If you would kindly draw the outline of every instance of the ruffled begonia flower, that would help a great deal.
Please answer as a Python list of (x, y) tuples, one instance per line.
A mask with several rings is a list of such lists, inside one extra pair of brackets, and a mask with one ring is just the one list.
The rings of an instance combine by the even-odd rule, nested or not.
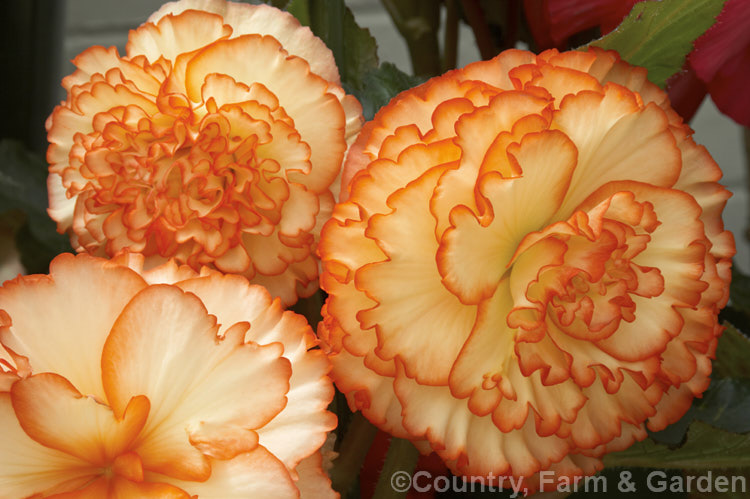
[(62, 81), (68, 97), (48, 118), (49, 212), (61, 232), (69, 232), (74, 249), (98, 256), (113, 256), (125, 250), (145, 254), (148, 268), (173, 258), (196, 269), (207, 265), (226, 273), (240, 274), (267, 288), (287, 306), (318, 289), (318, 262), (314, 253), (321, 225), (329, 216), (335, 200), (330, 188), (339, 175), (347, 143), (362, 126), (361, 107), (355, 98), (344, 93), (332, 52), (290, 14), (266, 5), (252, 5), (214, 0), (184, 0), (166, 4), (137, 29), (130, 32), (125, 56), (120, 56), (116, 48), (91, 47), (73, 60), (78, 69)]
[(614, 52), (529, 52), (510, 49), (490, 61), (473, 63), (401, 94), (367, 123), (346, 158), (341, 199), (321, 234), (322, 288), (329, 293), (319, 331), (333, 362), (332, 376), (353, 410), (359, 410), (381, 429), (414, 442), (422, 452), (435, 451), (457, 475), (525, 477), (529, 491), (538, 485), (538, 472), (549, 469), (559, 477), (589, 475), (602, 468), (601, 455), (624, 448), (679, 419), (707, 387), (718, 336), (717, 312), (727, 301), (734, 239), (723, 227), (721, 213), (730, 193), (717, 183), (722, 173), (704, 147), (694, 144), (690, 130), (670, 107), (665, 93), (646, 80), (646, 70), (625, 64)]
[(318, 452), (337, 419), (325, 409), (333, 396), (329, 362), (316, 346), (316, 337), (304, 318), (284, 309), (260, 286), (252, 285), (242, 277), (210, 271), (197, 272), (171, 262), (142, 273), (139, 257), (118, 257), (120, 264), (91, 256), (67, 254), (53, 260), (49, 275), (29, 275), (4, 283), (0, 295), (0, 497), (105, 498), (173, 498), (322, 497), (336, 497), (321, 467), (322, 454)]

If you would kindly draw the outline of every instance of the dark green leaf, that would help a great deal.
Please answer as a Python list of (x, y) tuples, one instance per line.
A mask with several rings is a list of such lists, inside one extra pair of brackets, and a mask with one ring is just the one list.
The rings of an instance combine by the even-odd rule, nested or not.
[(385, 461), (379, 475), (379, 477), (373, 497), (385, 499), (392, 498), (392, 499), (405, 498), (407, 494), (407, 490), (399, 490), (398, 487), (394, 487), (393, 476), (397, 473), (406, 473), (410, 476), (413, 475), (419, 456), (419, 452), (411, 441), (394, 437), (391, 438)]
[(5, 139), (0, 142), (0, 212), (16, 211), (25, 215), (26, 223), (17, 233), (16, 240), (23, 264), (30, 273), (46, 272), (49, 261), (59, 253), (72, 251), (67, 237), (56, 233), (55, 224), (46, 213), (48, 203), (46, 183), (47, 175), (47, 166), (44, 160), (28, 152), (20, 142)]
[(370, 120), (380, 108), (386, 105), (394, 96), (403, 91), (413, 87), (424, 82), (419, 78), (408, 75), (398, 69), (395, 65), (385, 62), (378, 68), (367, 73), (364, 78), (364, 86), (362, 92), (359, 92), (357, 96), (362, 104), (365, 119)]
[(342, 83), (347, 91), (354, 92), (363, 88), (365, 75), (378, 67), (377, 45), (375, 39), (370, 35), (369, 30), (361, 28), (357, 25), (351, 12), (345, 5), (343, 0), (292, 0), (286, 9), (298, 18), (302, 24), (309, 26), (315, 35), (322, 39), (332, 51), (341, 76)]
[(685, 443), (680, 447), (675, 449), (656, 443), (651, 439), (647, 439), (642, 442), (638, 442), (626, 450), (605, 456), (604, 461), (605, 466), (677, 468), (704, 471), (711, 468), (743, 468), (750, 467), (750, 434), (738, 434), (715, 428), (706, 423), (695, 421), (690, 426)]
[(707, 423), (716, 428), (736, 433), (743, 433), (750, 432), (750, 420), (747, 416), (750, 412), (750, 379), (730, 379), (726, 378), (713, 381), (701, 399), (696, 399), (691, 407), (680, 420), (662, 431), (650, 434), (652, 438), (658, 442), (676, 446), (682, 441), (689, 426), (693, 421), (701, 421)]
[(732, 268), (732, 280), (730, 286), (730, 290), (731, 302), (733, 307), (740, 310), (750, 316), (750, 276), (743, 274), (735, 264)]
[(630, 13), (617, 29), (602, 38), (591, 43), (591, 45), (618, 51), (625, 60), (632, 64), (647, 68), (652, 82), (663, 88), (668, 78), (677, 72), (682, 68), (686, 55), (693, 49), (693, 42), (711, 26), (723, 7), (724, 0), (663, 0), (641, 2), (636, 4)]
[(286, 5), (286, 10), (293, 15), (305, 26), (310, 26), (311, 22), (310, 21), (309, 0), (292, 0)]
[(289, 1), (290, 0), (263, 0), (267, 3), (279, 9), (284, 9), (287, 5)]
[(750, 378), (750, 339), (739, 331), (731, 324), (724, 323), (726, 328), (720, 339), (717, 347), (716, 358), (713, 364), (713, 377)]

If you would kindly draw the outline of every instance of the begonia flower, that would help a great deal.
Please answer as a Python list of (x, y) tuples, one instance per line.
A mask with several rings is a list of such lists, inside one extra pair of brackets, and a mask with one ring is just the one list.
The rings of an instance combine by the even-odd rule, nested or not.
[(318, 262), (314, 254), (320, 228), (329, 215), (335, 201), (330, 188), (339, 175), (347, 143), (361, 127), (361, 107), (355, 98), (344, 93), (331, 50), (290, 14), (266, 5), (252, 5), (214, 0), (184, 0), (166, 4), (129, 35), (124, 57), (115, 48), (91, 47), (73, 60), (78, 69), (62, 81), (68, 97), (48, 118), (49, 212), (61, 232), (69, 232), (75, 251), (110, 257), (124, 251), (143, 253), (149, 268), (172, 258), (195, 269), (208, 265), (225, 273), (236, 273), (265, 286), (287, 306), (317, 290)]
[(113, 262), (90, 256), (59, 255), (51, 264), (50, 275), (29, 275), (5, 283), (0, 294), (0, 497), (106, 498), (183, 498), (312, 497), (336, 497), (321, 466), (320, 449), (337, 418), (326, 410), (334, 391), (328, 375), (330, 366), (305, 318), (285, 310), (262, 288), (241, 277), (205, 270), (200, 273), (170, 262), (143, 273), (139, 256), (124, 256)]
[(539, 471), (552, 471), (556, 478), (594, 474), (605, 453), (620, 450), (679, 419), (707, 387), (720, 327), (716, 313), (727, 301), (734, 241), (720, 217), (730, 192), (717, 183), (722, 171), (670, 106), (665, 93), (646, 80), (646, 69), (629, 66), (616, 53), (593, 49), (573, 52), (508, 50), (492, 60), (474, 63), (400, 94), (367, 123), (346, 158), (341, 199), (321, 233), (322, 288), (329, 293), (319, 331), (333, 362), (332, 376), (353, 410), (359, 410), (378, 427), (398, 437), (411, 439), (423, 453), (435, 451), (456, 475), (525, 478), (529, 490), (536, 488)]

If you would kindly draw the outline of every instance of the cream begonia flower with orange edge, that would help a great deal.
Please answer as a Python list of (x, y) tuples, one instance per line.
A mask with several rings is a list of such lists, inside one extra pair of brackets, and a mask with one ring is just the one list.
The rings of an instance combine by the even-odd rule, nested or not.
[(68, 97), (48, 118), (49, 212), (61, 232), (69, 232), (75, 251), (111, 257), (125, 250), (144, 254), (149, 268), (173, 258), (196, 269), (207, 265), (226, 273), (240, 274), (265, 287), (287, 305), (318, 290), (318, 261), (314, 253), (321, 225), (329, 218), (335, 200), (330, 188), (340, 174), (345, 149), (363, 123), (359, 101), (344, 92), (331, 50), (290, 14), (266, 5), (252, 5), (214, 0), (184, 0), (166, 4), (138, 28), (130, 32), (125, 57), (114, 48), (91, 47), (73, 60), (78, 69), (62, 81)]
[(348, 155), (342, 179), (342, 199), (321, 234), (322, 288), (329, 293), (319, 334), (331, 352), (333, 378), (352, 406), (384, 430), (414, 441), (423, 452), (436, 451), (456, 475), (525, 477), (530, 491), (538, 485), (538, 471), (551, 470), (557, 478), (592, 474), (601, 468), (601, 455), (624, 448), (677, 420), (707, 387), (718, 336), (717, 312), (727, 301), (734, 239), (723, 227), (721, 213), (730, 193), (717, 183), (722, 172), (703, 147), (694, 144), (689, 128), (670, 107), (664, 92), (646, 80), (646, 70), (625, 64), (614, 52), (596, 50), (561, 53), (509, 50), (490, 61), (474, 63), (400, 94), (365, 126)]
[(51, 264), (50, 275), (30, 275), (6, 282), (0, 294), (0, 498), (41, 497), (66, 498), (172, 498), (323, 497), (337, 497), (321, 467), (320, 449), (337, 418), (326, 409), (335, 392), (329, 376), (330, 364), (321, 349), (312, 349), (317, 341), (305, 318), (283, 309), (278, 299), (272, 300), (266, 290), (239, 277), (206, 270), (199, 274), (189, 268), (169, 263), (139, 274), (143, 260), (125, 255), (112, 262), (96, 257), (59, 255)]

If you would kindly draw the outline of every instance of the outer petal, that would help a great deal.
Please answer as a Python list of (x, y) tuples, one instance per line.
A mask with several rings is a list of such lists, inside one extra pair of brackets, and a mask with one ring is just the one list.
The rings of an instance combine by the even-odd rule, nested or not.
[(296, 484), (300, 492), (301, 499), (335, 499), (340, 495), (331, 488), (331, 481), (323, 468), (323, 458), (321, 452), (317, 452), (299, 463), (296, 469), (299, 478)]
[[(375, 327), (378, 337), (377, 356), (389, 361), (397, 356), (403, 361), (409, 374), (428, 384), (443, 383), (447, 378), (450, 365), (469, 333), (474, 314), (473, 307), (464, 305), (439, 283), (441, 279), (435, 261), (423, 256), (437, 253), (438, 245), (434, 237), (434, 219), (428, 211), (430, 196), (442, 171), (437, 167), (388, 200), (394, 210), (392, 214), (372, 217), (367, 233), (377, 240), (386, 253), (387, 261), (370, 264), (358, 271), (355, 279), (358, 286), (366, 289), (369, 296), (378, 302), (378, 307), (360, 313), (359, 318), (363, 329)], [(433, 335), (442, 330), (449, 332), (436, 341)], [(411, 285), (403, 286), (404, 279)]]
[(115, 418), (110, 409), (90, 398), (83, 397), (64, 377), (50, 373), (43, 373), (19, 381), (12, 386), (11, 395), (14, 409), (21, 425), (29, 436), (47, 447), (59, 450), (88, 462), (95, 466), (107, 466), (117, 456), (126, 452), (145, 424), (149, 409), (148, 399), (142, 396), (135, 397), (129, 402), (120, 419)]
[[(7, 283), (0, 290), (0, 306), (10, 317), (13, 325), (0, 329), (0, 341), (17, 354), (27, 358), (34, 372), (54, 372), (66, 378), (84, 395), (91, 395), (103, 401), (104, 393), (101, 385), (100, 362), (102, 348), (113, 324), (123, 308), (146, 284), (136, 273), (126, 268), (107, 265), (105, 261), (84, 256), (60, 255), (50, 264), (50, 276), (27, 276)], [(40, 304), (44, 304), (44, 313), (39, 312)]]
[[(228, 453), (252, 450), (258, 441), (252, 432), (275, 417), (285, 406), (291, 371), (288, 361), (280, 358), (283, 349), (276, 345), (262, 346), (242, 343), (248, 325), (240, 323), (229, 329), (222, 338), (217, 337), (217, 325), (198, 299), (173, 287), (161, 285), (150, 287), (138, 294), (125, 309), (114, 326), (102, 353), (102, 375), (107, 398), (117, 416), (121, 418), (127, 401), (136, 394), (146, 395), (151, 402), (151, 415), (135, 446), (146, 468), (184, 479), (205, 480), (210, 474), (210, 464), (206, 455), (219, 455), (225, 460)], [(171, 352), (164, 358), (163, 351)]]
[(233, 31), (231, 27), (225, 24), (221, 16), (200, 10), (190, 10), (178, 16), (172, 15), (161, 16), (155, 20), (153, 14), (147, 23), (130, 33), (128, 39), (127, 52), (129, 56), (145, 55), (152, 63), (161, 57), (174, 62), (180, 54), (192, 52), (220, 39), (228, 37)]
[[(165, 3), (160, 9), (150, 16), (147, 22), (155, 23), (168, 14), (177, 15), (189, 9), (204, 11), (220, 15), (233, 31), (233, 36), (256, 33), (263, 35), (270, 35), (277, 39), (290, 54), (309, 61), (314, 73), (331, 82), (339, 84), (339, 75), (332, 53), (319, 38), (314, 36), (308, 27), (303, 27), (295, 17), (290, 14), (263, 4), (255, 5), (217, 0), (180, 0), (182, 1)], [(130, 56), (141, 53), (141, 49), (134, 43), (128, 46)]]
[(155, 474), (147, 477), (152, 480), (163, 481), (184, 489), (192, 496), (198, 496), (202, 499), (242, 499), (250, 497), (299, 498), (299, 493), (284, 464), (276, 458), (262, 446), (258, 446), (251, 452), (241, 454), (229, 460), (210, 460), (211, 472), (210, 478), (203, 482), (183, 481), (168, 477)]
[(680, 171), (681, 157), (669, 128), (666, 115), (655, 105), (646, 106), (643, 110), (638, 109), (634, 94), (620, 87), (607, 86), (603, 95), (585, 92), (565, 98), (552, 125), (567, 134), (579, 150), (578, 163), (567, 196), (559, 212), (559, 217), (567, 217), (588, 194), (608, 181), (623, 180), (643, 181), (659, 186), (670, 187), (677, 180)]
[(89, 481), (97, 472), (95, 468), (81, 459), (51, 448), (43, 446), (30, 438), (21, 427), (12, 406), (10, 393), (0, 393), (0, 426), (2, 430), (3, 442), (0, 448), (0, 487), (3, 497), (28, 497), (44, 493), (48, 494), (75, 489)]
[(333, 398), (333, 386), (327, 375), (331, 365), (321, 350), (309, 350), (316, 345), (316, 340), (306, 321), (303, 317), (281, 309), (277, 300), (273, 301), (263, 288), (248, 284), (246, 280), (235, 276), (222, 276), (214, 274), (207, 277), (192, 279), (178, 283), (181, 288), (198, 296), (211, 314), (216, 316), (221, 325), (220, 335), (232, 324), (245, 321), (251, 326), (244, 339), (262, 345), (283, 344), (283, 356), (291, 362), (292, 372), (286, 407), (268, 423), (257, 430), (261, 444), (281, 460), (290, 470), (295, 468), (301, 459), (308, 456), (323, 444), (327, 432), (336, 426), (336, 417), (325, 409)]

